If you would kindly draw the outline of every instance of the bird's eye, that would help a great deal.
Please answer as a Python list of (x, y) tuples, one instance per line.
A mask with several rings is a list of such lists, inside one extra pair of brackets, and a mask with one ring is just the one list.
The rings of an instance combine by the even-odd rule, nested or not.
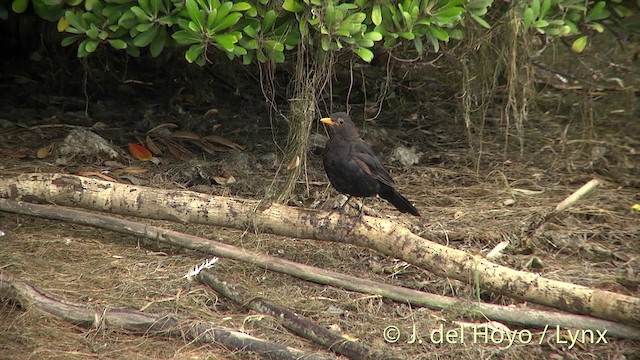
[(338, 119), (337, 121), (338, 125), (342, 125), (344, 122), (344, 120), (342, 119)]

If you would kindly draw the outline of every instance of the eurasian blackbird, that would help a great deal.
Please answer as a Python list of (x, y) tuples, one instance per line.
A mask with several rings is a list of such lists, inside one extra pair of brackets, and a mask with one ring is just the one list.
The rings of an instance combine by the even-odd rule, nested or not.
[(415, 216), (420, 216), (418, 210), (394, 188), (394, 182), (389, 174), (373, 151), (360, 137), (354, 123), (345, 112), (333, 113), (330, 118), (322, 118), (321, 122), (325, 124), (328, 131), (329, 137), (324, 150), (323, 164), (327, 175), (334, 188), (341, 193), (351, 196), (366, 198), (377, 195), (391, 203), (402, 213), (409, 213)]

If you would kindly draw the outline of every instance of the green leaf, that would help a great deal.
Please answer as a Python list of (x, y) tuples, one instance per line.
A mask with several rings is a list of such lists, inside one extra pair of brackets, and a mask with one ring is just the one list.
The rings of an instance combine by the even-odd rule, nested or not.
[(586, 36), (582, 36), (578, 38), (572, 43), (571, 50), (576, 53), (582, 53), (584, 50), (588, 42), (588, 37)]
[(242, 56), (247, 54), (247, 50), (241, 46), (234, 46), (234, 48), (232, 52), (235, 56)]
[(538, 18), (541, 19), (545, 19), (546, 16), (551, 6), (551, 0), (543, 0), (542, 4), (541, 5), (540, 12)]
[(216, 18), (214, 23), (221, 21), (230, 13), (231, 8), (234, 4), (230, 2), (223, 2), (222, 5), (217, 8), (217, 13)]
[(128, 55), (135, 57), (139, 57), (140, 55), (140, 49), (128, 43), (128, 45), (126, 49), (125, 49)]
[(445, 18), (455, 18), (459, 19), (461, 14), (465, 12), (465, 9), (461, 7), (450, 7), (445, 9), (441, 10), (434, 14), (434, 17)]
[(434, 27), (432, 26), (428, 28), (431, 35), (435, 37), (437, 39), (441, 41), (448, 42), (449, 40), (449, 36), (448, 32), (440, 28)]
[(252, 8), (251, 4), (250, 4), (246, 2), (236, 2), (238, 3), (234, 3), (231, 9), (232, 12), (242, 11), (246, 11), (251, 9)]
[(402, 32), (398, 34), (401, 35), (399, 36), (407, 40), (413, 40), (415, 38), (415, 34), (411, 32)]
[(282, 63), (286, 60), (285, 59), (284, 53), (280, 52), (272, 52), (270, 55), (271, 60), (272, 60), (276, 63)]
[(534, 13), (532, 9), (531, 8), (527, 8), (523, 13), (523, 23), (525, 30), (528, 30), (535, 19)]
[(303, 11), (305, 8), (299, 1), (295, 0), (284, 0), (284, 2), (282, 6), (287, 11), (295, 13)]
[(324, 36), (322, 37), (321, 38), (321, 44), (322, 50), (326, 52), (330, 51), (331, 47), (331, 42), (329, 38)]
[(72, 44), (78, 40), (78, 39), (83, 38), (82, 36), (78, 35), (70, 35), (72, 36), (68, 36), (62, 39), (61, 44), (61, 46), (66, 47)]
[(78, 58), (82, 58), (86, 57), (89, 54), (86, 49), (86, 45), (89, 40), (90, 39), (86, 38), (78, 45), (77, 56)]
[[(619, 5), (614, 5), (613, 8), (615, 12), (618, 17), (625, 18), (630, 17), (634, 15), (634, 13), (632, 10), (625, 6)], [(640, 2), (638, 2), (638, 6), (640, 6)]]
[(538, 17), (540, 13), (540, 6), (541, 8), (540, 0), (531, 0), (529, 7), (532, 11), (532, 14), (534, 19), (538, 19)]
[(591, 11), (587, 14), (586, 19), (588, 21), (594, 21), (601, 20), (609, 18), (611, 14), (610, 13), (605, 7), (606, 5), (606, 1), (601, 1), (593, 7)]
[(19, 14), (25, 12), (28, 6), (29, 2), (28, 0), (13, 0), (12, 5), (12, 9), (14, 12)]
[(158, 33), (159, 29), (159, 26), (155, 26), (148, 31), (140, 33), (134, 38), (133, 42), (135, 46), (140, 47), (145, 47), (149, 45), (154, 39)]
[(263, 52), (258, 49), (257, 53), (257, 58), (260, 63), (264, 63), (268, 60), (267, 59)]
[(569, 30), (565, 30), (563, 29), (563, 34), (578, 34), (579, 32), (577, 25), (573, 22), (566, 19), (565, 20), (565, 24), (563, 28), (566, 28)]
[(99, 0), (86, 0), (84, 1), (85, 9), (88, 11), (90, 11), (97, 12), (93, 10), (95, 9), (97, 10), (100, 9), (100, 10), (104, 7), (102, 2)]
[(65, 18), (69, 21), (69, 25), (74, 28), (83, 32), (87, 31), (86, 30), (86, 24), (81, 17), (77, 15), (74, 11), (69, 10), (65, 12)]
[(211, 38), (225, 50), (231, 52), (229, 51), (233, 51), (234, 45), (238, 40), (235, 35), (231, 34), (221, 34), (219, 35), (215, 35)]
[(603, 33), (605, 29), (603, 25), (599, 23), (594, 22), (587, 25), (590, 28), (594, 30), (599, 33)]
[(247, 26), (243, 28), (243, 31), (250, 37), (255, 39), (257, 35), (256, 29), (250, 25), (247, 25)]
[(85, 50), (86, 48), (87, 53), (94, 53), (100, 43), (99, 40), (88, 39), (88, 40), (85, 45)]
[(356, 50), (355, 48), (355, 53), (363, 60), (366, 62), (371, 62), (374, 56), (373, 52), (371, 50), (364, 48), (357, 48)]
[(417, 51), (420, 55), (424, 52), (424, 46), (421, 38), (419, 37), (418, 37), (414, 39), (414, 44)]
[(265, 42), (265, 48), (270, 49), (281, 52), (284, 51), (284, 46), (281, 42), (274, 40), (268, 40), (266, 41)]
[(150, 45), (150, 52), (152, 56), (153, 57), (157, 57), (162, 51), (165, 45), (167, 37), (166, 29), (163, 27), (161, 27), (158, 34), (156, 36), (153, 40)]
[(154, 16), (152, 17), (157, 17), (160, 12), (164, 7), (162, 0), (151, 0), (150, 3), (151, 16), (152, 15)]
[(177, 43), (183, 45), (185, 45), (197, 43), (201, 43), (202, 41), (201, 37), (197, 34), (189, 30), (180, 30), (172, 34), (172, 36)]
[(60, 5), (65, 1), (63, 0), (41, 0), (44, 5), (54, 7)]
[(382, 34), (376, 31), (371, 31), (364, 34), (364, 38), (365, 38), (372, 41), (378, 41), (382, 40), (383, 37)]
[(381, 24), (382, 22), (382, 13), (380, 5), (380, 4), (375, 3), (372, 9), (371, 18), (372, 16), (372, 22), (377, 26)]
[(202, 29), (205, 23), (204, 16), (204, 12), (198, 8), (198, 6), (195, 0), (186, 0), (185, 4), (188, 14), (192, 21), (196, 24), (198, 29)]
[(474, 14), (471, 14), (471, 16), (478, 24), (487, 29), (490, 29), (491, 27), (491, 26), (486, 20), (479, 16)]
[(185, 52), (185, 56), (186, 60), (190, 63), (192, 63), (197, 60), (196, 59), (202, 55), (204, 49), (203, 45), (198, 44), (194, 44)]
[(86, 31), (86, 35), (90, 38), (93, 39), (97, 39), (99, 34), (99, 29), (93, 24), (91, 24), (90, 28)]
[(363, 47), (368, 48), (373, 47), (374, 43), (373, 41), (368, 39), (363, 38), (356, 41), (356, 43), (361, 47)]
[[(464, 38), (463, 32), (459, 29), (454, 29), (449, 32), (449, 37), (452, 39), (460, 40)], [(488, 22), (487, 25), (489, 25)]]
[(134, 12), (130, 10), (125, 12), (124, 12), (118, 21), (118, 24), (123, 27), (127, 29), (128, 29), (132, 28), (138, 24), (137, 17)]
[(112, 47), (119, 50), (126, 49), (127, 47), (127, 45), (125, 41), (118, 39), (110, 39), (108, 40), (107, 40)]
[(549, 24), (547, 20), (537, 20), (532, 24), (533, 26), (534, 27), (538, 29), (543, 28), (548, 26)]
[(152, 19), (151, 18), (144, 10), (137, 6), (133, 6), (130, 10), (135, 14), (138, 19), (145, 21), (149, 21)]
[(151, 15), (152, 13), (149, 3), (149, 0), (137, 0), (140, 8), (148, 15)]
[(145, 32), (154, 27), (154, 24), (152, 23), (139, 23), (135, 28), (139, 33)]
[(248, 39), (250, 40), (242, 40), (241, 43), (244, 48), (249, 50), (253, 50), (257, 49), (258, 45), (257, 40), (253, 39)]
[[(277, 17), (276, 13), (273, 9), (268, 11), (267, 11), (264, 17), (263, 23), (262, 23), (264, 31), (266, 32), (271, 30), (274, 24)], [(303, 22), (299, 23), (303, 25)]]
[(236, 24), (241, 17), (242, 19), (242, 14), (237, 12), (230, 14), (220, 21), (216, 23), (212, 30), (214, 32), (218, 32), (218, 31), (226, 29)]

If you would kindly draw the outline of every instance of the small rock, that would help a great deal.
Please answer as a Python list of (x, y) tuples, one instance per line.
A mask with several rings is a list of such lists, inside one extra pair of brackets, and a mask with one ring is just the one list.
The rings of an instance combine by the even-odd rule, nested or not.
[(392, 160), (397, 160), (401, 163), (406, 167), (408, 167), (419, 163), (421, 157), (424, 153), (417, 153), (415, 147), (408, 148), (403, 146), (398, 146), (393, 152), (392, 156)]

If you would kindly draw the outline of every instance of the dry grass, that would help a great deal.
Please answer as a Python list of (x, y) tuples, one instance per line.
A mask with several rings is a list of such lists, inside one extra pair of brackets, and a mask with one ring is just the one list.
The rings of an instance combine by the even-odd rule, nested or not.
[[(359, 122), (367, 139), (389, 167), (401, 191), (424, 213), (421, 219), (402, 217), (386, 203), (378, 200), (366, 203), (383, 216), (399, 217), (418, 233), (441, 233), (432, 240), (474, 253), (488, 253), (499, 241), (508, 240), (512, 243), (499, 263), (521, 270), (534, 255), (545, 265), (539, 270), (545, 277), (638, 296), (640, 265), (640, 218), (630, 210), (631, 204), (640, 202), (640, 162), (638, 157), (640, 125), (634, 115), (635, 103), (624, 100), (624, 93), (601, 93), (587, 124), (566, 118), (585, 113), (575, 105), (581, 101), (579, 92), (549, 90), (541, 95), (550, 113), (540, 112), (525, 125), (526, 142), (515, 141), (505, 148), (504, 137), (520, 135), (495, 121), (501, 117), (488, 110), (480, 148), (469, 146), (464, 121), (445, 109), (456, 108), (457, 98), (412, 95), (429, 101), (406, 100), (395, 110), (385, 110), (375, 124)], [(68, 300), (97, 306), (124, 307), (201, 319), (310, 351), (320, 351), (318, 347), (289, 333), (273, 319), (259, 316), (220, 297), (200, 285), (188, 285), (181, 275), (207, 255), (80, 226), (22, 216), (0, 213), (0, 225), (8, 234), (0, 240), (0, 267), (41, 288)], [(574, 359), (639, 358), (640, 343), (609, 338), (609, 344), (584, 344), (571, 350), (558, 343), (535, 345), (516, 344), (511, 347), (492, 343), (434, 344), (428, 337), (443, 321), (469, 321), (467, 309), (436, 311), (412, 307), (376, 297), (311, 283), (224, 258), (215, 268), (219, 274), (259, 295), (379, 349), (387, 349), (406, 359), (510, 359), (569, 358)], [(97, 358), (120, 359), (251, 359), (257, 356), (191, 343), (185, 340), (132, 336), (110, 329), (84, 329), (17, 308), (5, 301), (0, 307), (0, 359), (76, 359)], [(400, 261), (348, 245), (278, 237), (254, 232), (169, 223), (140, 219), (144, 222), (218, 240), (247, 249), (372, 280), (463, 298), (515, 305), (517, 301), (473, 288), (458, 281), (442, 278)], [(150, 172), (137, 177), (145, 185), (167, 188), (180, 188), (198, 183), (198, 191), (229, 196), (263, 198), (271, 178), (284, 183), (287, 174), (275, 176), (278, 154), (258, 108), (221, 106), (222, 135), (252, 147), (247, 153), (226, 153), (185, 164), (177, 162), (148, 167)], [(549, 209), (594, 176), (605, 181), (596, 191), (543, 227), (531, 241), (524, 241), (520, 233), (528, 218)], [(310, 156), (307, 168), (309, 183), (298, 183), (292, 203), (301, 206), (320, 206), (336, 194), (328, 187), (319, 156)], [(68, 172), (84, 169), (103, 170), (109, 166), (81, 159), (65, 166), (57, 166), (50, 160), (1, 158), (0, 171), (3, 177), (29, 172)], [(60, 142), (66, 131), (52, 128), (40, 133), (21, 132), (0, 145), (4, 149), (34, 153), (39, 146)], [(413, 145), (424, 154), (421, 164), (403, 169), (388, 158), (399, 142)], [(15, 108), (5, 117), (32, 125), (45, 123), (52, 109), (30, 110)], [(234, 176), (238, 182), (224, 186), (212, 185), (192, 174), (205, 166), (211, 175)], [(398, 326), (403, 339), (392, 344), (385, 341), (382, 334), (388, 326)], [(121, 139), (136, 119), (123, 116), (127, 121), (111, 139), (124, 149), (126, 142)], [(414, 328), (422, 343), (407, 343)], [(173, 121), (194, 120), (188, 112)], [(426, 68), (399, 69), (420, 74)], [(400, 95), (406, 83), (399, 82), (395, 90)], [(574, 109), (555, 116), (556, 109)], [(622, 116), (610, 110), (626, 108)], [(482, 150), (482, 157), (470, 150)]]
[[(440, 135), (439, 142), (450, 144), (439, 165), (418, 165), (404, 171), (389, 164), (400, 189), (426, 214), (422, 219), (402, 219), (411, 223), (417, 233), (442, 230), (465, 236), (450, 240), (448, 245), (476, 253), (486, 253), (500, 240), (511, 240), (513, 245), (499, 262), (520, 270), (533, 255), (544, 262), (543, 274), (547, 277), (634, 295), (638, 288), (626, 288), (618, 279), (638, 274), (638, 218), (628, 210), (639, 189), (622, 185), (635, 176), (627, 170), (609, 166), (613, 173), (626, 175), (620, 179), (605, 177), (605, 183), (596, 192), (546, 226), (532, 244), (521, 243), (520, 230), (528, 217), (552, 207), (596, 173), (588, 167), (592, 160), (584, 151), (564, 151), (562, 159), (555, 154), (562, 151), (551, 126), (535, 131), (539, 138), (523, 161), (504, 160), (499, 144), (485, 144), (486, 153), (480, 174), (470, 170), (463, 141), (463, 129), (454, 130), (450, 123), (430, 124), (430, 132), (446, 127), (448, 139)], [(205, 256), (194, 252), (162, 247), (138, 239), (59, 222), (3, 214), (0, 225), (6, 229), (0, 260), (4, 268), (45, 290), (70, 300), (111, 307), (145, 308), (148, 312), (171, 313), (207, 320), (301, 348), (317, 350), (315, 346), (288, 333), (272, 319), (256, 316), (197, 285), (189, 287), (180, 276)], [(398, 326), (405, 336), (414, 328), (423, 335), (438, 327), (441, 319), (462, 320), (465, 310), (441, 312), (413, 308), (374, 297), (310, 283), (234, 261), (222, 260), (216, 270), (230, 280), (248, 287), (254, 293), (287, 306), (325, 326), (332, 327), (380, 348), (390, 348), (405, 358), (502, 358), (535, 359), (557, 353), (581, 357), (590, 353), (600, 359), (628, 352), (636, 346), (629, 342), (612, 340), (610, 345), (586, 345), (578, 349), (562, 350), (560, 346), (515, 346), (507, 350), (492, 344), (436, 345), (425, 339), (422, 344), (386, 344), (381, 334), (388, 325)], [(2, 309), (3, 322), (0, 338), (2, 358), (252, 358), (245, 354), (229, 354), (227, 350), (190, 344), (181, 339), (170, 340), (122, 335), (111, 329), (82, 329), (5, 305)], [(508, 304), (514, 300), (481, 292), (460, 282), (436, 277), (422, 270), (368, 250), (344, 245), (199, 226), (152, 222), (157, 225), (220, 240), (244, 248), (362, 277), (443, 294)], [(243, 177), (240, 170), (230, 167), (225, 170), (241, 180), (224, 190), (214, 187), (211, 191), (246, 197), (259, 193), (271, 170)], [(53, 167), (27, 160), (11, 160), (5, 163), (4, 175), (35, 171), (59, 171)], [(326, 188), (319, 158), (310, 158), (313, 193), (320, 196)], [(612, 150), (620, 165), (632, 163), (618, 138)], [(368, 204), (383, 215), (398, 216), (385, 202), (371, 200)], [(175, 187), (170, 178), (148, 174), (157, 187)], [(426, 135), (415, 143), (433, 144), (434, 139)], [(387, 138), (380, 148), (383, 157), (389, 153), (382, 148), (392, 145)], [(607, 252), (589, 251), (596, 245)], [(392, 138), (402, 139), (402, 128)], [(504, 205), (506, 199), (514, 199), (514, 204)], [(444, 235), (434, 241), (448, 242)], [(517, 189), (536, 191), (528, 195)], [(565, 170), (572, 163), (573, 172)]]

